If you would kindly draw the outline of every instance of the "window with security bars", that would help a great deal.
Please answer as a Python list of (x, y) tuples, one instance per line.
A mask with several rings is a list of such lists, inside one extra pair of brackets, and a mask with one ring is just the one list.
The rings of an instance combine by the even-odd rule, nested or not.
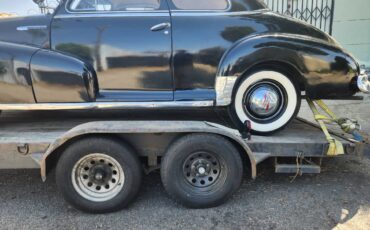
[(334, 0), (264, 0), (271, 10), (282, 14), (291, 16), (307, 22), (328, 33), (332, 35), (332, 29), (334, 13)]

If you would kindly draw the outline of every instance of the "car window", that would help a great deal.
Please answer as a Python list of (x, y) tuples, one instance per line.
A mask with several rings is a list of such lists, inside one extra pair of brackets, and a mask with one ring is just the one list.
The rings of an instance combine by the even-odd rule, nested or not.
[(69, 5), (70, 10), (75, 11), (128, 11), (133, 10), (131, 11), (140, 10), (155, 10), (160, 8), (160, 0), (73, 0)]
[(46, 0), (42, 1), (30, 0), (0, 0), (0, 18), (20, 16), (20, 17), (34, 15), (47, 14), (51, 14), (53, 13), (55, 8), (58, 6), (59, 2), (58, 0)]
[(229, 6), (229, 0), (172, 0), (176, 8), (180, 10), (226, 10)]

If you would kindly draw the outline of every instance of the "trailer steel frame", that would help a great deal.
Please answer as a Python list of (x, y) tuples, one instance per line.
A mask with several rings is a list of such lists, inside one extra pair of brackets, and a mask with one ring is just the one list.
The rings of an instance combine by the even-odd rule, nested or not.
[[(187, 121), (159, 120), (149, 121), (117, 120), (111, 121), (105, 120), (86, 122), (67, 122), (62, 126), (54, 126), (52, 122), (18, 125), (17, 123), (9, 124), (0, 131), (0, 169), (40, 168), (42, 180), (46, 180), (48, 173), (57, 159), (62, 149), (72, 142), (89, 135), (114, 135), (119, 137), (125, 142), (131, 145), (141, 157), (146, 157), (148, 167), (160, 167), (158, 158), (162, 156), (171, 142), (180, 136), (191, 133), (206, 133), (220, 135), (232, 141), (249, 160), (249, 166), (253, 180), (257, 175), (257, 165), (266, 159), (274, 157), (284, 158), (300, 156), (318, 158), (326, 157), (328, 146), (324, 135), (313, 123), (298, 119), (292, 122), (286, 129), (271, 136), (253, 136), (251, 140), (243, 139), (240, 133), (236, 130), (217, 123), (204, 121)], [(341, 136), (337, 136), (344, 145), (347, 154), (360, 153), (363, 149), (362, 145)]]

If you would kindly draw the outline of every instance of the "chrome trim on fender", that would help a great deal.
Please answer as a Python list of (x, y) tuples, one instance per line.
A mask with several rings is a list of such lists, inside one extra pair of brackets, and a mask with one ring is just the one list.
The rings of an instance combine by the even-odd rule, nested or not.
[(172, 101), (168, 102), (102, 102), (80, 103), (48, 103), (26, 104), (0, 104), (0, 110), (88, 110), (111, 109), (137, 109), (160, 108), (166, 108), (199, 107), (210, 107), (214, 106), (214, 101)]
[(216, 84), (215, 88), (216, 94), (216, 105), (219, 106), (227, 106), (231, 104), (232, 100), (232, 95), (235, 83), (236, 83), (237, 77), (235, 76), (218, 76), (216, 79)]
[(361, 74), (358, 76), (357, 81), (357, 86), (360, 91), (364, 93), (370, 93), (370, 77), (366, 72), (365, 70), (361, 70)]

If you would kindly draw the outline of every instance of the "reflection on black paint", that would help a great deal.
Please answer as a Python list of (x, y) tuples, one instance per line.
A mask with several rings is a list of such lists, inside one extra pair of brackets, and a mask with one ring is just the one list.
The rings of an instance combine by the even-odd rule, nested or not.
[[(53, 21), (52, 42), (53, 48), (71, 54), (76, 55), (82, 60), (87, 60), (96, 70), (100, 88), (104, 90), (173, 90), (173, 80), (170, 62), (171, 58), (171, 35), (164, 35), (164, 31), (153, 32), (149, 29), (154, 25), (165, 22), (170, 20), (168, 12), (168, 16), (163, 15), (159, 16), (150, 16), (144, 17), (139, 14), (133, 16), (109, 17), (64, 18)], [(85, 45), (86, 51), (82, 52), (64, 47), (60, 48), (62, 44), (73, 44), (77, 48)], [(77, 37), (70, 35), (79, 33)]]
[(350, 64), (346, 58), (338, 56), (335, 57), (335, 62), (332, 63), (331, 66), (332, 71), (342, 71), (345, 73), (343, 74), (348, 74), (349, 70), (350, 72), (349, 66), (350, 68)]
[(84, 61), (87, 62), (92, 65), (94, 61), (91, 50), (88, 46), (84, 45), (77, 44), (71, 43), (66, 43), (62, 44), (58, 44), (56, 47), (57, 50), (74, 56), (77, 57), (78, 57)]
[(7, 69), (5, 65), (5, 64), (0, 62), (0, 75), (5, 75), (7, 73)]
[(226, 27), (224, 31), (222, 31), (221, 36), (226, 40), (234, 43), (242, 38), (250, 35), (255, 32), (255, 29), (249, 26), (238, 26), (234, 27)]
[(36, 25), (41, 25), (49, 27), (52, 17), (51, 15), (39, 15), (41, 16), (19, 17), (0, 18), (0, 41), (10, 42), (14, 43), (31, 45), (36, 47), (49, 48), (49, 33), (48, 29), (41, 29), (25, 31), (18, 31), (17, 27), (21, 26)]

